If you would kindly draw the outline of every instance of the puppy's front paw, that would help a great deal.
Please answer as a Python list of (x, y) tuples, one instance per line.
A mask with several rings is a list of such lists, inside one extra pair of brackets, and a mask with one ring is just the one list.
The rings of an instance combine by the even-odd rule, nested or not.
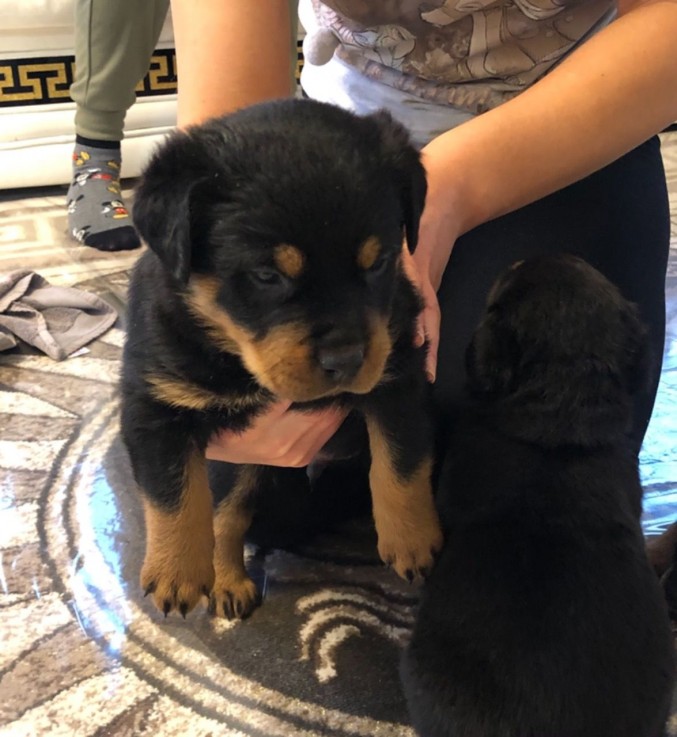
[(261, 597), (254, 582), (245, 574), (236, 571), (228, 572), (218, 572), (210, 597), (209, 612), (213, 615), (230, 619), (237, 618), (246, 619), (261, 602)]
[(202, 555), (181, 555), (175, 555), (170, 551), (148, 549), (141, 573), (141, 584), (145, 593), (151, 596), (158, 609), (166, 615), (176, 609), (184, 616), (193, 609), (203, 596), (209, 596), (215, 577), (211, 552), (206, 550)]
[(402, 536), (397, 539), (385, 539), (379, 538), (378, 550), (381, 558), (386, 565), (393, 568), (400, 577), (411, 583), (415, 580), (422, 580), (429, 575), (433, 567), (436, 555), (442, 547), (442, 536), (440, 534), (427, 537), (425, 535), (411, 536), (409, 540)]
[(437, 554), (442, 548), (443, 538), (436, 512), (431, 502), (428, 509), (405, 512), (401, 509), (399, 517), (377, 520), (378, 544), (378, 552), (384, 563), (395, 570), (399, 576), (410, 582), (426, 578), (432, 569)]
[(426, 577), (431, 570), (437, 553), (442, 547), (442, 535), (434, 501), (431, 481), (432, 471), (432, 457), (423, 457), (415, 468), (404, 475), (396, 460), (402, 455), (398, 445), (391, 434), (386, 433), (376, 420), (367, 417), (372, 462), (369, 475), (373, 506), (373, 513), (378, 539), (378, 550), (382, 560), (408, 582)]

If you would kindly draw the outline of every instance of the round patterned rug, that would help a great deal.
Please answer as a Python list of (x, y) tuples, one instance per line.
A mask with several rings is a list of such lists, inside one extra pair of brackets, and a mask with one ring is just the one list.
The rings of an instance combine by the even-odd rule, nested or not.
[[(176, 614), (166, 619), (142, 596), (138, 580), (144, 545), (141, 505), (118, 433), (118, 378), (123, 331), (112, 329), (80, 355), (59, 363), (35, 354), (3, 356), (0, 365), (0, 402), (2, 478), (0, 541), (0, 624), (3, 636), (0, 653), (0, 734), (96, 737), (107, 735), (294, 737), (412, 736), (398, 679), (398, 657), (410, 629), (417, 593), (382, 566), (376, 555), (374, 533), (368, 521), (352, 523), (293, 552), (248, 549), (248, 566), (264, 594), (263, 606), (245, 623), (210, 618), (203, 606), (183, 620)], [(657, 458), (649, 487), (659, 490), (662, 452), (654, 442), (646, 450)], [(107, 275), (106, 288), (123, 294), (127, 271)], [(659, 532), (674, 515), (670, 510), (653, 509), (653, 532)], [(96, 279), (76, 286), (102, 294)], [(677, 736), (677, 720), (672, 717), (669, 734)]]
[(399, 581), (376, 557), (374, 533), (368, 521), (353, 523), (293, 553), (248, 548), (248, 565), (264, 594), (264, 604), (244, 623), (211, 618), (202, 606), (184, 620), (175, 614), (165, 619), (143, 596), (137, 581), (144, 549), (143, 519), (126, 454), (119, 439), (117, 381), (123, 332), (114, 328), (82, 355), (60, 363), (35, 355), (8, 356), (0, 367), (2, 412), (9, 418), (0, 447), (10, 464), (4, 484), (7, 525), (2, 529), (3, 645), (0, 660), (0, 723), (10, 735), (158, 735), (394, 735), (411, 735), (397, 673), (399, 653), (411, 623), (417, 590)]

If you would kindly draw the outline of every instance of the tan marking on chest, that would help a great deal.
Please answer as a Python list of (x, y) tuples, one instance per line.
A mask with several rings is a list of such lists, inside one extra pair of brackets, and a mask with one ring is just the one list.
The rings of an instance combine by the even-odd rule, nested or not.
[(233, 411), (241, 411), (259, 406), (265, 399), (264, 391), (247, 394), (219, 394), (184, 380), (164, 377), (160, 375), (146, 375), (146, 380), (151, 387), (150, 391), (154, 398), (170, 406), (174, 407), (199, 411), (221, 408)]

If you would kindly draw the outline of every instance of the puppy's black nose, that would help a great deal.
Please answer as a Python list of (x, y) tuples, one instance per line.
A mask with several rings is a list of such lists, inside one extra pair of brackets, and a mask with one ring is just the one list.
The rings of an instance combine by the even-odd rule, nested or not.
[(363, 364), (365, 351), (363, 345), (349, 345), (319, 349), (319, 362), (326, 375), (333, 381), (337, 382), (347, 381), (355, 377)]

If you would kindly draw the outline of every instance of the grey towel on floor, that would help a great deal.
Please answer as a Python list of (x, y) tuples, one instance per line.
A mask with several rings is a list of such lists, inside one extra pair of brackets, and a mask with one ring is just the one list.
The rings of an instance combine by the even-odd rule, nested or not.
[(55, 360), (62, 360), (110, 328), (117, 318), (116, 311), (99, 297), (77, 289), (53, 286), (37, 273), (29, 271), (15, 271), (0, 278), (0, 352), (16, 346), (18, 338), (39, 349)]

